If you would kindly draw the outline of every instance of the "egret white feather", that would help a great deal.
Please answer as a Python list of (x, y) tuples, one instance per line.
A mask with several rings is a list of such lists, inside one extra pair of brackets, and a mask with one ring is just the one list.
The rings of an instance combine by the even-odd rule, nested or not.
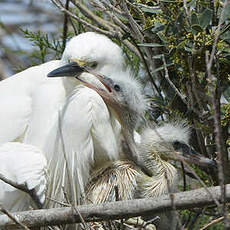
[[(44, 204), (48, 180), (47, 175), (47, 163), (46, 159), (43, 154), (38, 148), (31, 145), (24, 144), (15, 142), (9, 142), (0, 146), (0, 172), (5, 178), (10, 180), (19, 185), (24, 185), (28, 190), (33, 191), (34, 195), (40, 204)], [(8, 210), (13, 212), (27, 210), (31, 207), (37, 207), (29, 194), (18, 189), (12, 186), (1, 180), (0, 181), (0, 203)]]

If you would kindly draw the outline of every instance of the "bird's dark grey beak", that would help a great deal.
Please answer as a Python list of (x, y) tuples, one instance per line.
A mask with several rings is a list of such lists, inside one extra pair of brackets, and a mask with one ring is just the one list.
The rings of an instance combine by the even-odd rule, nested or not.
[(86, 71), (84, 67), (79, 66), (76, 62), (72, 62), (68, 64), (58, 68), (54, 70), (49, 73), (48, 73), (47, 77), (77, 77), (82, 73), (85, 71)]
[(180, 151), (182, 152), (182, 158), (186, 161), (190, 163), (192, 163), (205, 167), (216, 167), (216, 162), (214, 160), (204, 157), (196, 152), (194, 149), (189, 146), (185, 144), (181, 147)]

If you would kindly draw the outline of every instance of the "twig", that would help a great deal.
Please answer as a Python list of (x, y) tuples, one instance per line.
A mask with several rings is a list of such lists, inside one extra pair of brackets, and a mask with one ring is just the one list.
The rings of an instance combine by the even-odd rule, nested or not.
[[(68, 16), (65, 12), (64, 16), (63, 29), (63, 48), (62, 48), (64, 51), (66, 44), (67, 35), (68, 29)], [(68, 10), (69, 8), (69, 0), (66, 0), (65, 9)]]
[(71, 204), (68, 197), (66, 192), (65, 191), (63, 187), (62, 190), (63, 188), (63, 193), (66, 200), (66, 201), (74, 211), (75, 213), (79, 215), (82, 225), (83, 223), (84, 229), (89, 230), (89, 228), (81, 214), (78, 209), (79, 208), (77, 208)]
[(122, 0), (122, 6), (126, 15), (126, 17), (127, 17), (132, 28), (134, 33), (140, 42), (142, 43), (144, 39), (144, 37), (140, 31), (141, 29), (140, 27), (133, 18), (130, 13), (127, 6), (126, 0)]
[(63, 206), (70, 207), (71, 207), (71, 205), (67, 203), (61, 202), (57, 200), (50, 197), (47, 197), (46, 199), (58, 204)]
[(185, 96), (181, 94), (172, 81), (170, 80), (167, 67), (164, 55), (162, 55), (162, 57), (165, 73), (165, 77), (168, 82), (170, 85), (175, 91), (179, 97), (180, 97), (184, 104), (188, 106), (188, 104), (185, 98), (186, 98)]
[(22, 227), (22, 228), (26, 230), (30, 230), (27, 226), (23, 224), (18, 220), (17, 220), (16, 216), (11, 215), (11, 213), (6, 209), (1, 205), (3, 204), (0, 204), (0, 211), (5, 214), (15, 223), (17, 224), (15, 225), (18, 225)]
[(86, 21), (74, 14), (68, 10), (67, 10), (62, 6), (58, 0), (51, 0), (60, 10), (61, 11), (67, 14), (71, 17), (73, 18), (84, 25), (88, 28), (93, 30), (99, 33), (103, 34), (107, 36), (116, 38), (119, 37), (118, 34), (118, 32), (113, 32), (101, 29), (97, 27), (92, 25)]
[(82, 14), (84, 14), (86, 18), (88, 18), (92, 20), (98, 25), (109, 31), (110, 31), (114, 29), (118, 31), (120, 30), (120, 28), (113, 24), (108, 21), (105, 20), (101, 18), (96, 15), (83, 4), (78, 0), (73, 1), (73, 0), (70, 1), (80, 10)]
[[(204, 230), (212, 226), (213, 225), (214, 225), (224, 220), (224, 219), (223, 215), (222, 217), (216, 219), (207, 224), (200, 229), (200, 230)], [(227, 215), (230, 217), (230, 214)]]
[(185, 169), (183, 163), (181, 162), (182, 173), (183, 177), (183, 191), (186, 191), (186, 186), (187, 188), (186, 182), (186, 178)]
[(158, 94), (159, 96), (162, 100), (163, 101), (164, 101), (164, 97), (162, 95), (160, 90), (153, 79), (152, 75), (149, 68), (147, 61), (146, 61), (144, 56), (139, 46), (137, 45), (136, 44), (133, 38), (132, 40), (139, 52), (141, 56), (141, 60), (142, 60), (146, 69), (147, 73), (149, 77), (150, 82), (151, 82), (154, 89)]
[(124, 14), (121, 10), (117, 9), (118, 8), (109, 3), (109, 1), (104, 0), (100, 0), (101, 3), (103, 3), (103, 5), (108, 7), (110, 10), (111, 11), (112, 11), (120, 15), (123, 15), (124, 17)]
[(189, 26), (190, 24), (190, 17), (188, 9), (186, 0), (183, 0), (183, 6), (185, 10), (186, 15), (185, 13), (186, 17), (187, 20)]
[(144, 11), (142, 11), (137, 7), (135, 3), (131, 3), (130, 1), (127, 1), (127, 4), (132, 7), (132, 8), (137, 10), (140, 14), (141, 16), (143, 26), (145, 23), (145, 16), (143, 12)]
[[(171, 213), (172, 213), (174, 219), (176, 218), (178, 225), (179, 225), (178, 228), (182, 230), (183, 228), (182, 229), (182, 224), (179, 217), (177, 210), (176, 212), (176, 207), (174, 201), (174, 195), (169, 184), (170, 184), (169, 179), (167, 173), (164, 174), (164, 175), (166, 179), (167, 183), (168, 194), (171, 201), (171, 205), (172, 209)], [(174, 222), (173, 219), (172, 222)]]

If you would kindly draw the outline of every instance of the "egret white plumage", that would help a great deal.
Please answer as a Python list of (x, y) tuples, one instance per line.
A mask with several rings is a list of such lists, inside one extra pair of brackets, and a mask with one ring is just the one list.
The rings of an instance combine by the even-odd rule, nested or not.
[[(113, 72), (123, 68), (123, 62), (122, 51), (118, 46), (105, 36), (92, 32), (88, 32), (79, 35), (71, 39), (67, 45), (61, 60), (51, 61), (38, 66), (32, 67), (0, 82), (0, 100), (1, 114), (0, 125), (1, 129), (0, 134), (0, 143), (17, 140), (32, 144), (43, 149), (48, 134), (53, 124), (54, 117), (65, 99), (79, 83), (79, 81), (73, 78), (57, 78), (53, 79), (47, 78), (47, 74), (53, 70), (68, 63), (73, 62), (83, 63), (90, 66), (99, 73), (109, 75)], [(79, 73), (74, 70), (75, 75)], [(86, 77), (90, 74), (85, 74)]]
[[(119, 200), (134, 199), (138, 193), (138, 197), (155, 197), (172, 192), (176, 192), (177, 180), (177, 169), (167, 161), (172, 160), (181, 160), (181, 158), (186, 161), (206, 166), (215, 164), (212, 160), (202, 157), (194, 152), (189, 146), (189, 131), (188, 127), (178, 123), (169, 124), (165, 124), (154, 129), (146, 128), (142, 135), (141, 142), (138, 148), (131, 137), (133, 132), (138, 115), (142, 115), (145, 108), (145, 100), (135, 85), (138, 84), (134, 79), (130, 79), (127, 75), (126, 78), (115, 78), (113, 79), (102, 76), (97, 76), (101, 81), (110, 90), (105, 90), (87, 83), (88, 87), (92, 88), (101, 95), (104, 100), (111, 105), (118, 114), (121, 123), (126, 130), (126, 140), (130, 151), (137, 151), (138, 156), (143, 159), (148, 167), (152, 172), (154, 176), (150, 177), (146, 175), (132, 162), (125, 160), (121, 161), (109, 162), (103, 167), (99, 169), (94, 174), (87, 188), (87, 198), (89, 202), (98, 203), (109, 202)], [(173, 229), (176, 227), (176, 222), (172, 217), (171, 213), (163, 215), (158, 229)], [(179, 153), (180, 158), (176, 157)]]
[(13, 142), (9, 142), (0, 146), (0, 174), (6, 179), (12, 181), (16, 184), (25, 186), (29, 193), (25, 192), (14, 187), (8, 184), (0, 179), (0, 203), (8, 210), (12, 212), (19, 211), (29, 210), (30, 207), (34, 207), (36, 208), (40, 207), (44, 204), (45, 200), (45, 196), (47, 185), (47, 163), (46, 159), (43, 154), (38, 148), (31, 145), (21, 143)]

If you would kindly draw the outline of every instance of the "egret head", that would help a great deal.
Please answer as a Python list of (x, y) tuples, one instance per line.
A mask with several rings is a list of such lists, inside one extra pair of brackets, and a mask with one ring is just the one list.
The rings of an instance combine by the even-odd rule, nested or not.
[(188, 127), (185, 122), (181, 121), (182, 122), (167, 123), (154, 129), (147, 128), (143, 133), (141, 138), (142, 142), (141, 144), (142, 150), (142, 154), (146, 155), (150, 159), (154, 159), (158, 157), (164, 160), (174, 160), (185, 161), (189, 163), (194, 163), (203, 166), (214, 166), (215, 162), (212, 160), (204, 157), (197, 153), (191, 148), (189, 144), (189, 140), (190, 132)]
[(90, 73), (82, 73), (82, 69), (79, 69), (79, 65), (81, 67), (83, 66), (91, 69), (91, 70), (100, 74), (109, 75), (113, 72), (117, 70), (121, 70), (123, 67), (123, 58), (122, 51), (118, 45), (117, 45), (105, 36), (94, 32), (87, 32), (78, 35), (74, 37), (68, 42), (63, 54), (60, 64), (60, 68), (54, 70), (48, 74), (48, 77), (72, 77), (74, 78), (68, 78), (68, 80), (74, 82), (79, 82), (73, 77), (75, 77), (81, 74), (85, 75), (84, 78), (89, 78)]

